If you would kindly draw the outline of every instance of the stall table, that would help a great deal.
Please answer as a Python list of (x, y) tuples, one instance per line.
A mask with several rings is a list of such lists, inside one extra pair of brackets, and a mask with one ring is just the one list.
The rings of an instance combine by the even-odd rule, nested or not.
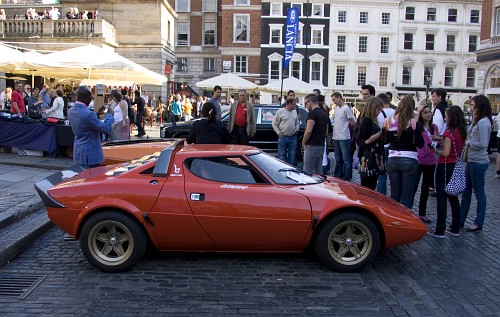
[(35, 123), (36, 124), (30, 124), (19, 122), (0, 121), (0, 146), (9, 147), (15, 147), (21, 149), (44, 151), (50, 156), (56, 157), (58, 153), (58, 148), (56, 130), (56, 125), (47, 125)]

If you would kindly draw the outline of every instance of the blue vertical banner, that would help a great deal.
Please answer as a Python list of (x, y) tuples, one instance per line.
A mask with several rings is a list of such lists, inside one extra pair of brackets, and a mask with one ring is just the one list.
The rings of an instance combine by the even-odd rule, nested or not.
[(299, 28), (299, 15), (298, 10), (295, 6), (288, 9), (287, 15), (286, 32), (286, 37), (284, 49), (284, 56), (283, 69), (286, 69), (293, 55), (296, 44)]

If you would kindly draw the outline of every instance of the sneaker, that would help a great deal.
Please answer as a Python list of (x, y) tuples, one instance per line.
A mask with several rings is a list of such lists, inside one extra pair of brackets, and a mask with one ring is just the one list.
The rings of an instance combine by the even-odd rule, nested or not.
[(420, 220), (425, 223), (432, 223), (432, 221), (426, 216), (419, 216)]
[(498, 172), (497, 171), (494, 177), (498, 179), (500, 179), (500, 173)]
[(445, 237), (444, 234), (445, 233), (441, 234), (436, 233), (438, 232), (432, 231), (427, 231), (427, 235), (437, 238), (439, 238), (443, 239)]
[(451, 230), (451, 228), (448, 228), (446, 231), (446, 233), (451, 235), (455, 237), (457, 237), (461, 235), (459, 234), (461, 233), (457, 232), (456, 233)]

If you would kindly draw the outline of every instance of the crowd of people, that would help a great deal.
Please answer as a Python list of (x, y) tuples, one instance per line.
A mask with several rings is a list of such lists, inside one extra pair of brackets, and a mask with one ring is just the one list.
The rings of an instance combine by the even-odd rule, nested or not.
[[(468, 126), (460, 106), (448, 105), (446, 91), (441, 88), (432, 89), (430, 97), (417, 105), (412, 95), (405, 95), (396, 106), (391, 103), (393, 97), (387, 93), (376, 94), (373, 85), (363, 85), (362, 90), (364, 105), (361, 111), (345, 102), (341, 93), (335, 91), (331, 96), (332, 104), (327, 104), (318, 89), (304, 98), (304, 105), (307, 110), (307, 118), (300, 118), (298, 99), (290, 89), (282, 106), (275, 114), (272, 123), (278, 142), (278, 154), (280, 159), (293, 165), (297, 164), (297, 135), (302, 119), (306, 123), (301, 145), (304, 149), (303, 168), (304, 172), (325, 174), (329, 171), (328, 149), (333, 147), (335, 159), (334, 177), (351, 182), (353, 170), (358, 171), (363, 186), (387, 195), (387, 177), (391, 185), (390, 197), (412, 210), (419, 183), (421, 192), (418, 204), (418, 214), (423, 223), (430, 224), (428, 201), (430, 193), (435, 193), (437, 201), (435, 230), (428, 232), (432, 237), (442, 238), (446, 233), (457, 237), (468, 218), (473, 191), (477, 202), (476, 214), (472, 224), (465, 229), (466, 233), (482, 231), (486, 212), (485, 180), (490, 158), (487, 151), (494, 124), (500, 125), (500, 114), (494, 123), (490, 102), (486, 96), (478, 95), (471, 99), (472, 121)], [(91, 91), (86, 87), (78, 87), (76, 104), (69, 111), (62, 87), (50, 89), (45, 85), (40, 89), (16, 81), (14, 89), (7, 87), (0, 97), (1, 108), (17, 115), (36, 114), (46, 118), (69, 119), (77, 140), (82, 140), (91, 135), (93, 141), (78, 145), (75, 140), (75, 162), (90, 167), (100, 164), (103, 160), (102, 151), (92, 152), (87, 147), (97, 148), (99, 134), (108, 134), (112, 140), (130, 140), (133, 125), (137, 126), (137, 138), (145, 135), (144, 125), (149, 122), (151, 126), (168, 122), (175, 125), (182, 120), (187, 121), (198, 118), (191, 126), (186, 142), (200, 144), (247, 144), (256, 134), (256, 118), (253, 105), (244, 89), (238, 91), (237, 100), (229, 101), (229, 119), (226, 125), (222, 123), (220, 98), (223, 88), (215, 85), (211, 98), (203, 97), (191, 98), (173, 93), (164, 100), (154, 94), (149, 98), (147, 91), (130, 91), (126, 89), (112, 91), (107, 105), (93, 110)], [(465, 170), (466, 185), (460, 201), (458, 195), (449, 192), (448, 187), (456, 166), (461, 164), (461, 160), (466, 161)], [(451, 208), (452, 221), (447, 228), (446, 221), (448, 201)], [(500, 153), (497, 158), (495, 178), (500, 178)], [(498, 140), (500, 150), (500, 134)]]
[[(43, 11), (37, 12), (35, 8), (30, 7), (26, 9), (26, 14), (15, 14), (10, 17), (7, 16), (4, 9), (0, 9), (0, 20), (5, 20), (8, 18), (18, 20), (38, 20), (45, 19), (58, 20), (62, 18), (58, 7), (52, 7)], [(96, 9), (92, 11), (85, 10), (79, 11), (77, 7), (71, 7), (64, 17), (67, 19), (100, 19), (100, 12)]]

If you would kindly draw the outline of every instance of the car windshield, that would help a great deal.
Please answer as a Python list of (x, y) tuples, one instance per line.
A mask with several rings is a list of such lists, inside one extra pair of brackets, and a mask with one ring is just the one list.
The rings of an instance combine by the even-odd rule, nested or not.
[(132, 160), (128, 162), (124, 163), (121, 164), (116, 167), (111, 169), (106, 172), (106, 175), (111, 176), (116, 176), (120, 174), (131, 170), (137, 167), (147, 163), (153, 160), (155, 160), (159, 158), (161, 152), (155, 152), (155, 153), (144, 156), (138, 159)]
[(324, 178), (318, 176), (314, 176), (306, 173), (297, 167), (286, 163), (280, 160), (275, 157), (265, 153), (259, 153), (257, 154), (249, 155), (248, 158), (257, 165), (277, 184), (317, 184), (323, 182)]

